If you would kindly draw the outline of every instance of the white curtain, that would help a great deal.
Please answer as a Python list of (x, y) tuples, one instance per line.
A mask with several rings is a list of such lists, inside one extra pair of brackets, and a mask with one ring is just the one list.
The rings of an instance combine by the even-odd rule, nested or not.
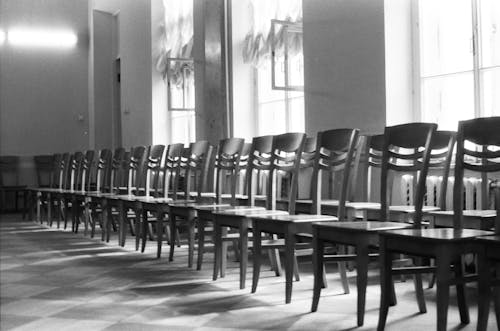
[[(255, 66), (260, 66), (264, 61), (270, 57), (271, 45), (272, 40), (271, 31), (271, 19), (293, 22), (302, 22), (302, 0), (250, 0), (249, 11), (252, 23), (250, 31), (247, 34), (244, 42), (243, 55), (244, 61)], [(297, 35), (297, 38), (290, 43), (289, 48), (292, 53), (296, 53), (302, 50), (302, 35)], [(282, 50), (284, 39), (283, 29), (278, 29), (275, 33), (275, 37), (276, 43), (275, 48), (278, 52)]]
[(171, 74), (176, 76), (180, 76), (181, 66), (171, 68), (167, 68), (167, 58), (181, 58), (188, 59), (192, 58), (193, 32), (193, 0), (163, 0), (164, 12), (164, 21), (162, 25), (162, 36), (160, 49), (156, 67), (158, 71), (162, 73), (164, 77)]

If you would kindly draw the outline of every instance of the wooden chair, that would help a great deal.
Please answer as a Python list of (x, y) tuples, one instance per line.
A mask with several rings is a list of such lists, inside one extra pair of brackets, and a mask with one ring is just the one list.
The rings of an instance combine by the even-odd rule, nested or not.
[(7, 194), (11, 193), (14, 195), (15, 211), (17, 212), (19, 208), (19, 197), (22, 197), (24, 199), (23, 203), (25, 204), (26, 197), (25, 190), (28, 186), (19, 184), (19, 156), (0, 156), (0, 213), (5, 212)]
[(493, 294), (497, 327), (500, 328), (500, 183), (498, 179), (492, 183), (491, 187), (494, 192), (496, 209), (495, 230), (495, 235), (480, 237), (477, 238), (477, 243), (480, 245), (478, 257), (478, 285), (479, 289), (478, 302), (478, 318), (477, 331), (487, 330), (491, 296), (491, 287), (493, 287)]
[(109, 237), (111, 229), (111, 222), (108, 222), (109, 218), (113, 216), (112, 213), (108, 215), (107, 201), (106, 197), (110, 195), (119, 193), (120, 188), (124, 181), (126, 169), (124, 169), (123, 165), (126, 159), (130, 159), (130, 153), (127, 153), (124, 148), (119, 147), (115, 149), (111, 159), (105, 158), (100, 159), (98, 168), (103, 169), (99, 173), (105, 174), (99, 178), (98, 183), (101, 183), (100, 187), (93, 191), (85, 193), (86, 201), (86, 209), (90, 209), (90, 212), (86, 214), (86, 223), (89, 223), (91, 227), (91, 237), (94, 237), (97, 219), (99, 220), (101, 231), (101, 241), (109, 240)]
[(92, 215), (92, 206), (95, 215), (96, 213), (96, 207), (92, 205), (92, 199), (87, 195), (92, 193), (97, 194), (103, 193), (110, 174), (110, 168), (112, 155), (111, 151), (107, 149), (103, 149), (99, 153), (98, 159), (94, 162), (95, 151), (87, 151), (84, 159), (81, 165), (79, 175), (79, 180), (76, 191), (68, 194), (71, 198), (74, 211), (73, 215), (74, 231), (77, 232), (80, 222), (80, 217), (83, 221), (84, 225), (84, 235), (88, 234), (89, 226), (91, 224), (91, 237), (93, 237), (95, 232), (95, 225)]
[[(145, 194), (145, 187), (146, 163), (152, 161), (148, 158), (150, 149), (143, 146), (137, 146), (132, 149), (128, 162), (126, 173), (127, 183), (126, 187), (119, 187), (117, 194), (110, 194), (105, 196), (107, 212), (108, 217), (103, 220), (107, 223), (104, 228), (107, 232), (107, 240), (109, 240), (110, 225), (112, 218), (113, 212), (116, 211), (118, 222), (118, 243), (121, 247), (125, 245), (127, 226), (131, 231), (132, 235), (139, 235), (135, 232), (136, 226), (133, 221), (137, 219), (134, 210), (129, 215), (128, 210), (135, 208), (135, 197), (140, 196)], [(154, 159), (154, 163), (161, 163), (161, 156)]]
[[(251, 217), (254, 236), (254, 262), (252, 292), (256, 291), (259, 278), (260, 264), (260, 252), (262, 248), (285, 248), (286, 303), (291, 303), (292, 283), (294, 268), (298, 266), (295, 257), (300, 251), (296, 250), (296, 236), (311, 236), (312, 230), (312, 222), (336, 221), (345, 218), (345, 208), (350, 182), (350, 173), (358, 138), (358, 130), (352, 129), (336, 129), (318, 133), (316, 146), (313, 161), (312, 188), (312, 206), (311, 215), (293, 215), (295, 211), (289, 208), (290, 215), (263, 216), (257, 215)], [(338, 218), (334, 216), (321, 215), (322, 204), (323, 183), (326, 177), (328, 183), (339, 183), (340, 189), (336, 205), (338, 213)], [(290, 161), (281, 159), (278, 154), (273, 153), (272, 165), (270, 179), (277, 172), (290, 167)], [(271, 242), (261, 241), (260, 232), (274, 233), (284, 236), (284, 242), (280, 240)], [(267, 197), (273, 205), (275, 197), (274, 192)], [(274, 191), (278, 187), (272, 181), (270, 184)], [(336, 174), (342, 177), (338, 182), (334, 178)], [(293, 194), (293, 185), (290, 192)]]
[(50, 176), (50, 182), (49, 187), (35, 187), (30, 190), (32, 198), (32, 202), (34, 206), (32, 208), (36, 209), (36, 221), (43, 224), (42, 209), (43, 209), (46, 219), (47, 224), (51, 223), (52, 218), (48, 216), (51, 210), (48, 204), (48, 197), (50, 190), (62, 189), (62, 176), (64, 167), (63, 166), (63, 154), (54, 154), (53, 159), (52, 168)]
[[(239, 154), (235, 154), (231, 157), (231, 153), (223, 153), (227, 155), (216, 158), (215, 170), (216, 168), (216, 189), (215, 204), (196, 206), (197, 219), (198, 241), (198, 247), (197, 270), (201, 270), (202, 266), (205, 247), (206, 236), (210, 234), (214, 234), (213, 227), (211, 232), (208, 226), (214, 223), (214, 213), (219, 211), (242, 208), (251, 209), (263, 209), (263, 207), (250, 207), (238, 204), (248, 201), (245, 195), (247, 186), (246, 181), (247, 170), (249, 157), (252, 152), (252, 143), (243, 143)], [(235, 254), (239, 257), (238, 248), (238, 240), (234, 235), (230, 238), (226, 236), (222, 241), (231, 241), (235, 250)], [(222, 245), (222, 256), (227, 256), (227, 246), (224, 242)], [(223, 262), (223, 269), (225, 269), (225, 262)], [(229, 191), (229, 194), (222, 192)]]
[[(257, 180), (254, 180), (255, 172), (267, 171), (266, 202), (266, 210), (255, 209), (249, 210), (244, 207), (214, 212), (215, 252), (213, 280), (216, 280), (220, 270), (223, 270), (222, 260), (226, 258), (222, 253), (223, 244), (222, 239), (222, 227), (239, 228), (240, 274), (240, 288), (245, 288), (246, 271), (248, 260), (248, 232), (251, 222), (251, 217), (257, 214), (265, 215), (294, 214), (295, 202), (297, 195), (297, 178), (300, 165), (300, 158), (305, 140), (305, 133), (287, 133), (272, 137), (272, 145), (269, 137), (261, 137), (260, 141), (254, 141), (254, 152), (250, 154), (247, 169), (248, 205), (251, 207), (255, 206), (255, 196)], [(281, 171), (283, 176), (290, 174), (290, 189), (282, 206), (286, 205), (287, 211), (277, 209), (276, 199), (270, 199), (278, 190), (276, 186), (276, 181), (271, 179), (275, 176), (277, 171)], [(274, 162), (278, 163), (276, 172), (272, 172)]]
[[(228, 171), (231, 165), (238, 165), (244, 140), (239, 138), (222, 139), (219, 143), (216, 158), (212, 157), (212, 149), (207, 149), (206, 154), (193, 158), (194, 154), (190, 157), (193, 160), (187, 162), (185, 190), (184, 197), (195, 198), (195, 200), (179, 200), (169, 203), (170, 239), (170, 249), (169, 260), (172, 261), (175, 247), (175, 236), (178, 225), (181, 221), (187, 226), (188, 238), (188, 267), (192, 268), (194, 257), (195, 231), (197, 215), (197, 208), (209, 205), (213, 207), (222, 205), (222, 170), (227, 167)], [(215, 177), (215, 191), (208, 191), (206, 186), (202, 184), (206, 181), (213, 181)], [(197, 192), (189, 192), (190, 180), (199, 181), (199, 185), (197, 185)], [(212, 177), (214, 170), (216, 176)]]
[[(435, 262), (437, 297), (437, 330), (445, 330), (447, 323), (447, 312), (449, 301), (449, 285), (455, 285), (457, 289), (457, 296), (461, 322), (465, 324), (469, 323), (469, 317), (465, 295), (464, 282), (473, 280), (468, 277), (463, 277), (461, 261), (464, 254), (473, 253), (478, 253), (478, 248), (473, 243), (478, 236), (490, 234), (492, 232), (463, 228), (463, 184), (464, 170), (486, 172), (500, 170), (499, 164), (490, 164), (489, 158), (499, 157), (499, 153), (485, 149), (485, 145), (495, 144), (499, 146), (499, 136), (500, 118), (482, 118), (460, 122), (457, 137), (457, 150), (455, 164), (453, 195), (454, 221), (454, 228), (421, 228), (421, 209), (416, 209), (413, 229), (395, 230), (380, 232), (381, 298), (378, 329), (382, 331), (385, 327), (390, 300), (393, 275), (404, 273), (426, 273), (433, 272), (434, 268), (416, 266), (410, 269), (392, 268), (390, 256), (395, 252), (421, 257), (435, 258)], [(481, 151), (473, 151), (465, 148), (465, 141), (469, 141), (481, 147)], [(384, 218), (388, 217), (387, 203), (383, 203), (381, 212)], [(417, 201), (419, 207), (423, 204), (423, 195), (421, 192)], [(381, 195), (386, 193), (386, 187), (382, 186)], [(418, 180), (423, 181), (424, 175), (423, 170)], [(412, 140), (414, 135), (408, 135)], [(454, 277), (450, 276), (453, 270)], [(430, 156), (424, 156), (424, 160)]]
[(45, 188), (50, 187), (53, 168), (54, 155), (35, 155), (34, 158), (35, 167), (37, 183), (34, 187), (27, 187), (26, 190), (27, 195), (26, 200), (25, 211), (28, 215), (29, 220), (33, 221), (33, 216), (35, 207), (36, 197), (36, 187)]
[[(146, 244), (147, 234), (149, 229), (148, 225), (152, 223), (156, 223), (156, 232), (158, 248), (157, 249), (157, 257), (161, 257), (161, 252), (164, 229), (164, 220), (165, 206), (168, 206), (168, 202), (176, 199), (178, 180), (178, 174), (183, 144), (172, 144), (167, 146), (167, 150), (163, 162), (163, 166), (157, 166), (156, 162), (148, 162), (147, 174), (146, 187), (147, 191), (145, 195), (136, 197), (135, 210), (137, 215), (142, 215), (142, 219), (138, 221), (143, 225), (140, 238), (142, 239), (141, 251), (144, 252)], [(149, 217), (149, 213), (155, 215), (155, 217)], [(136, 248), (138, 248), (138, 244), (136, 240)], [(140, 236), (136, 236), (137, 241)]]
[[(357, 275), (357, 326), (363, 325), (366, 296), (367, 278), (369, 258), (377, 255), (370, 255), (370, 249), (377, 248), (378, 234), (383, 231), (410, 227), (410, 224), (391, 222), (389, 217), (385, 217), (378, 221), (355, 221), (322, 223), (313, 225), (314, 260), (313, 261), (315, 278), (313, 295), (312, 312), (317, 310), (322, 284), (323, 264), (325, 260), (337, 261), (345, 261), (352, 260), (356, 261)], [(406, 173), (410, 171), (419, 172), (419, 179), (414, 198), (415, 204), (415, 222), (420, 223), (426, 175), (428, 167), (430, 151), (430, 143), (436, 128), (435, 124), (415, 123), (385, 128), (383, 143), (376, 153), (371, 152), (380, 161), (369, 161), (381, 167), (381, 203), (387, 210), (392, 193), (389, 187), (393, 184), (394, 173)], [(354, 246), (356, 254), (324, 255), (325, 243), (333, 243)], [(417, 279), (416, 285), (419, 302), (421, 303), (423, 293), (421, 280)], [(402, 149), (406, 149), (407, 153), (402, 153)]]

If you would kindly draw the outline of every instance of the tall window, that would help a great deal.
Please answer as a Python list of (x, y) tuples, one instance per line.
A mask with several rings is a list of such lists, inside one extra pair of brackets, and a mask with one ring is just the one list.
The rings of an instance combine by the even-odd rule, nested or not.
[(169, 124), (170, 141), (173, 143), (182, 143), (187, 144), (195, 140), (195, 101), (194, 66), (192, 56), (193, 34), (193, 0), (163, 0), (165, 12), (164, 25), (164, 39), (157, 67), (162, 72), (167, 83), (168, 120)]
[(438, 122), (440, 129), (456, 130), (458, 121), (476, 117), (500, 115), (500, 1), (496, 0), (419, 0), (419, 17), (420, 79), (421, 115), (423, 121)]
[(254, 67), (254, 90), (256, 114), (256, 135), (276, 134), (293, 131), (303, 132), (305, 128), (304, 120), (303, 67), (302, 28), (300, 23), (302, 19), (302, 0), (251, 0), (249, 4), (251, 16), (251, 23), (250, 30), (245, 37), (243, 56), (246, 63)]

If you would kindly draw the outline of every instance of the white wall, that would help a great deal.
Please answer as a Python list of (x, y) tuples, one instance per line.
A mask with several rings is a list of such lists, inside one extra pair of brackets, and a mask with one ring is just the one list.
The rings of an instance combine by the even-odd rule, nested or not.
[(78, 44), (72, 49), (49, 49), (26, 47), (14, 47), (5, 42), (0, 48), (0, 154), (29, 155), (79, 150), (88, 148), (89, 144), (88, 132), (89, 128), (88, 116), (89, 112), (88, 98), (89, 32), (88, 18), (89, 4), (87, 0), (47, 0), (43, 1), (23, 0), (0, 0), (0, 27), (5, 31), (12, 27), (28, 26), (34, 28), (40, 27), (53, 29), (62, 28), (73, 30), (78, 36)]
[(304, 53), (306, 128), (307, 134), (314, 134), (321, 130), (345, 127), (359, 127), (363, 132), (376, 133), (381, 132), (386, 122), (385, 89), (384, 0), (303, 0)]

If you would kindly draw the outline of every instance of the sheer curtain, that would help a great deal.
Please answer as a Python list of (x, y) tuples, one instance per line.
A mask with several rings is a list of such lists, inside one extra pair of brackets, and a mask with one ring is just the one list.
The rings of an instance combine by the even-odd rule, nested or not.
[[(263, 64), (266, 59), (269, 59), (270, 55), (272, 38), (271, 33), (271, 19), (294, 22), (302, 22), (302, 0), (250, 0), (249, 11), (250, 12), (252, 25), (244, 41), (243, 56), (245, 62), (250, 63), (257, 67)], [(275, 31), (276, 49), (279, 52), (283, 43), (284, 35), (281, 28)], [(302, 52), (302, 43), (298, 41), (291, 44), (291, 52)]]

